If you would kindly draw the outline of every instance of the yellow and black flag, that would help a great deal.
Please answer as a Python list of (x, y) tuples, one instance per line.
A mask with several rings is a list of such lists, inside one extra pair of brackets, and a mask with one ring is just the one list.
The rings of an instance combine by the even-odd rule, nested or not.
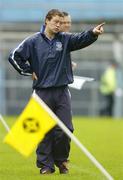
[(53, 118), (52, 114), (48, 112), (49, 110), (44, 102), (35, 94), (33, 94), (24, 110), (18, 119), (13, 126), (9, 133), (8, 133), (4, 139), (4, 141), (13, 147), (23, 155), (25, 156), (29, 156), (35, 148), (39, 142), (41, 142), (45, 136), (47, 132), (53, 128), (57, 123), (55, 119)]

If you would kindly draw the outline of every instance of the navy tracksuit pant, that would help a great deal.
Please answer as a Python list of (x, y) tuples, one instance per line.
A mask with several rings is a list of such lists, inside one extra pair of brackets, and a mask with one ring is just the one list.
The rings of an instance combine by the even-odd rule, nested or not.
[[(42, 168), (40, 167), (47, 166), (53, 171), (55, 170), (54, 164), (57, 166), (59, 166), (62, 162), (67, 161), (69, 155), (70, 149), (70, 138), (57, 126), (56, 126), (45, 136), (44, 140), (40, 143), (39, 144), (36, 151), (37, 157), (37, 167)], [(62, 86), (60, 87), (54, 87), (37, 90), (36, 91), (36, 92), (38, 95), (49, 107), (59, 118), (68, 128), (69, 130), (73, 132), (72, 118), (71, 107), (71, 100), (70, 93), (68, 87), (69, 86)]]

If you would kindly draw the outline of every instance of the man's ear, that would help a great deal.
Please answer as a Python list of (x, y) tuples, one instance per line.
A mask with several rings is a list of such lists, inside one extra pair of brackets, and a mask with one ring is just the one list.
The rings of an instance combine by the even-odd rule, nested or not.
[(45, 24), (46, 26), (49, 21), (47, 18), (45, 21)]

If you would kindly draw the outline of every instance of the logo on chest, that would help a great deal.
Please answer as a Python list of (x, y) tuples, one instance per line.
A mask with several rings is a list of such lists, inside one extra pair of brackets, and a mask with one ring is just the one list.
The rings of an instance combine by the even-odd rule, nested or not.
[(56, 42), (56, 51), (61, 51), (62, 49), (62, 43), (60, 42)]

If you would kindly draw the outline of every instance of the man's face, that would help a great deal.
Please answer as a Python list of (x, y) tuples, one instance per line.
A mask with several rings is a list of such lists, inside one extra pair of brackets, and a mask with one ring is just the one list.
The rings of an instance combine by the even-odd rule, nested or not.
[(49, 20), (47, 18), (46, 22), (46, 26), (49, 31), (56, 34), (56, 33), (60, 32), (62, 23), (63, 22), (63, 18), (57, 15), (53, 17), (51, 18), (53, 19)]
[(61, 26), (61, 30), (59, 31), (64, 32), (69, 32), (71, 28), (71, 18), (69, 14), (68, 16), (64, 16), (63, 21)]

